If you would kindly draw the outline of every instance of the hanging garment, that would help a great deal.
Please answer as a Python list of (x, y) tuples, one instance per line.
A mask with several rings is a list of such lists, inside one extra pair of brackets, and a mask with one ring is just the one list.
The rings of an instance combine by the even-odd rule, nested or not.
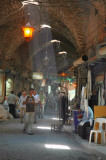
[(81, 93), (81, 97), (85, 96), (84, 95), (84, 91), (85, 87), (83, 85)]
[(105, 85), (101, 84), (101, 93), (100, 91), (101, 95), (101, 106), (104, 106), (105, 104), (104, 93), (105, 91), (104, 90), (104, 86)]
[(98, 92), (96, 92), (96, 94), (91, 96), (91, 97), (89, 101), (89, 105), (93, 111), (94, 113), (94, 105), (98, 105)]
[(92, 94), (92, 89), (91, 76), (91, 70), (88, 70), (88, 75), (87, 79), (88, 77), (87, 82), (87, 99), (91, 99), (90, 98)]
[(98, 106), (101, 106), (101, 95), (100, 91), (100, 87), (99, 85), (98, 92)]
[(102, 84), (99, 85), (98, 100), (98, 106), (104, 106), (105, 105), (104, 92), (104, 85)]
[(82, 87), (81, 96), (81, 100), (80, 107), (83, 111), (85, 107), (84, 108), (85, 104), (86, 94), (86, 87)]
[(68, 97), (63, 94), (63, 95), (60, 96), (59, 101), (59, 119), (62, 119), (62, 123), (65, 124), (66, 121), (68, 117), (67, 118), (68, 108)]
[(87, 84), (84, 89), (84, 99), (87, 99)]

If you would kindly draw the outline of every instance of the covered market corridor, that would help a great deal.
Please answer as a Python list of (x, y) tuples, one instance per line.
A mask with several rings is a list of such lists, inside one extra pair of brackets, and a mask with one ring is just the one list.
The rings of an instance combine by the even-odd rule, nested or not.
[[(3, 160), (25, 160), (23, 159), (30, 160), (35, 160), (33, 159), (39, 160), (43, 159), (44, 160), (59, 160), (57, 159), (66, 160), (99, 160), (97, 159), (105, 160), (105, 155), (100, 152), (101, 149), (99, 145), (98, 151), (97, 149), (96, 151), (95, 146), (89, 148), (88, 142), (85, 142), (85, 140), (81, 140), (75, 133), (73, 133), (71, 126), (64, 125), (61, 132), (60, 133), (56, 132), (51, 133), (51, 123), (55, 123), (57, 116), (54, 111), (47, 111), (47, 112), (44, 117), (44, 119), (39, 119), (37, 120), (37, 124), (34, 124), (33, 129), (33, 131), (34, 135), (23, 134), (23, 124), (20, 123), (20, 118), (5, 121), (5, 122), (0, 123), (0, 159)], [(104, 149), (104, 154), (105, 152), (105, 148), (103, 148), (102, 147), (102, 151)], [(82, 144), (85, 143), (85, 145)]]

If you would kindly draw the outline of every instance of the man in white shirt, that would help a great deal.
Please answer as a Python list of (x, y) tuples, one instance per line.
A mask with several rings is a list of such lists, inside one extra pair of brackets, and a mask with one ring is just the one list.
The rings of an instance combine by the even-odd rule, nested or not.
[(26, 111), (26, 104), (23, 104), (24, 101), (26, 101), (26, 92), (24, 90), (22, 93), (22, 97), (21, 95), (19, 101), (20, 113), (21, 123), (23, 123), (23, 119)]
[(36, 123), (36, 121), (39, 109), (39, 105), (41, 105), (40, 99), (38, 93), (37, 95), (36, 90), (34, 90), (33, 93), (33, 95), (35, 99), (35, 103), (37, 103), (37, 106), (35, 108), (35, 119), (34, 123)]
[(29, 90), (29, 94), (30, 95), (26, 96), (26, 101), (23, 102), (23, 104), (26, 104), (26, 111), (25, 115), (24, 128), (23, 133), (28, 133), (29, 135), (33, 135), (32, 130), (33, 122), (34, 122), (35, 108), (36, 105), (34, 97), (32, 94), (33, 94), (33, 88), (30, 88)]
[(8, 96), (7, 101), (9, 105), (9, 112), (14, 116), (12, 117), (16, 118), (16, 106), (17, 98), (14, 94), (14, 91), (11, 91), (11, 94)]

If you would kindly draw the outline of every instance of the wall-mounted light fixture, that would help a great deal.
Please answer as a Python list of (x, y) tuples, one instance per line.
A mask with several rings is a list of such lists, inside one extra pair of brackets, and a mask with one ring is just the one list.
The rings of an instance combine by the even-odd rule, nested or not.
[(27, 0), (29, 1), (24, 1), (22, 2), (23, 6), (28, 5), (28, 2), (30, 4), (39, 5), (39, 3), (37, 2), (32, 1), (34, 0)]
[(52, 27), (46, 24), (42, 24), (41, 26), (40, 24), (40, 28), (50, 28)]
[(60, 43), (60, 41), (56, 40), (52, 40), (49, 42), (53, 43), (57, 42), (55, 43)]
[(59, 52), (59, 55), (66, 55), (68, 53), (65, 51), (61, 51), (63, 52)]

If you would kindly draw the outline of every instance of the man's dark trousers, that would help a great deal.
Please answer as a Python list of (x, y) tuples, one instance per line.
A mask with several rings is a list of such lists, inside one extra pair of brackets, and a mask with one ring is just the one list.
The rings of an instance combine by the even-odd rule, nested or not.
[(15, 105), (13, 104), (9, 104), (9, 113), (11, 113), (12, 114), (15, 119), (16, 117)]

